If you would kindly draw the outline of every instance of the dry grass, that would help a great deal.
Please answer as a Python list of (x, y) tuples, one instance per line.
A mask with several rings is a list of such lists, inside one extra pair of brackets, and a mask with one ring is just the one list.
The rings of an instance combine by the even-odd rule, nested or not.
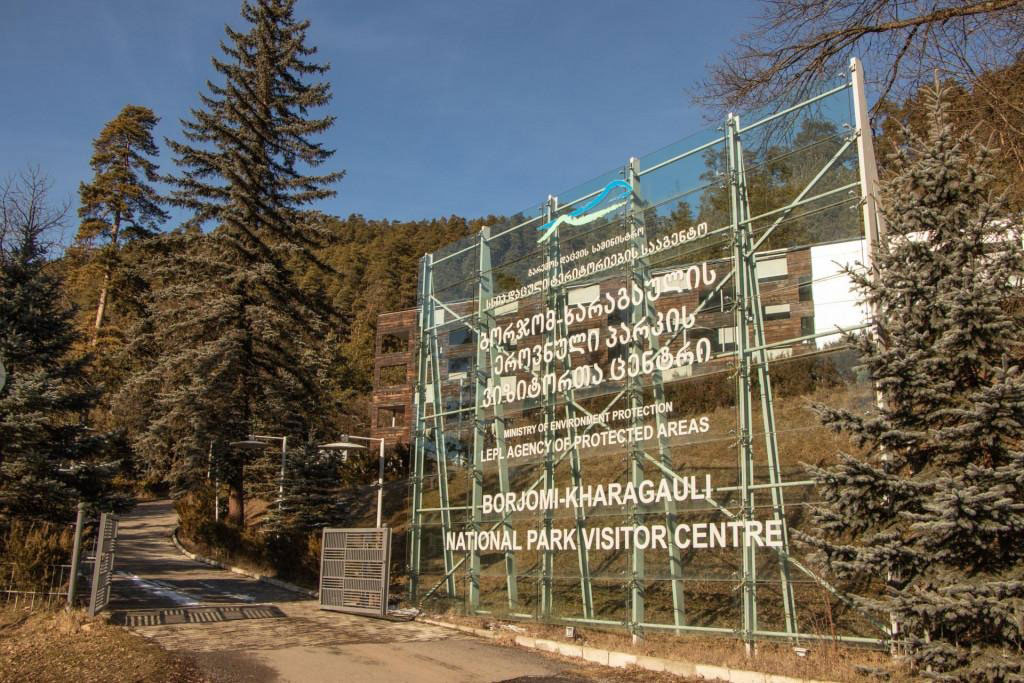
[(615, 651), (787, 676), (798, 678), (837, 681), (843, 683), (861, 683), (880, 680), (863, 672), (869, 668), (889, 673), (888, 681), (897, 682), (913, 680), (908, 672), (885, 653), (845, 646), (834, 641), (805, 645), (808, 649), (806, 656), (799, 656), (791, 645), (759, 642), (756, 654), (750, 657), (746, 655), (743, 643), (734, 639), (650, 634), (635, 646), (628, 634), (576, 627), (576, 638), (573, 642), (565, 638), (564, 627), (530, 622), (502, 622), (450, 612), (438, 617), (445, 621), (508, 633), (508, 642), (517, 634)]
[(100, 619), (89, 620), (81, 612), (41, 611), (32, 613), (7, 608), (0, 610), (0, 683), (9, 683), (30, 681), (41, 683), (73, 681), (105, 683), (131, 682), (136, 683), (196, 683), (209, 681), (190, 660), (167, 652), (155, 644), (122, 628), (108, 624)]
[[(841, 451), (856, 451), (848, 438), (821, 425), (810, 406), (818, 402), (859, 412), (872, 405), (873, 395), (868, 384), (853, 382), (844, 386), (823, 386), (780, 398), (774, 403), (783, 478), (792, 481), (809, 477), (802, 463), (829, 463)], [(730, 628), (738, 626), (740, 616), (739, 593), (733, 590), (740, 567), (738, 552), (722, 549), (683, 552), (688, 624)], [(707, 411), (713, 429), (708, 434), (672, 439), (672, 457), (675, 471), (701, 476), (710, 472), (715, 487), (735, 485), (738, 475), (735, 434), (735, 407), (718, 405)], [(799, 571), (790, 570), (797, 596), (799, 629), (807, 633), (879, 636), (878, 630)], [(629, 551), (589, 551), (595, 617), (620, 621), (628, 608), (627, 584), (631, 575)], [(785, 630), (778, 579), (779, 571), (777, 556), (766, 550), (758, 553), (758, 621), (765, 630)], [(649, 549), (645, 559), (649, 581), (646, 587), (648, 621), (671, 623), (671, 595), (667, 552)], [(554, 615), (581, 615), (576, 552), (555, 552), (554, 563)], [(584, 484), (628, 480), (626, 458), (618, 447), (585, 451), (581, 460)], [(500, 617), (504, 610), (504, 569), (501, 553), (482, 553), (481, 586), (485, 594), (481, 607)], [(425, 513), (425, 544), (421, 566), (422, 586), (431, 587), (443, 576), (439, 513)], [(517, 612), (537, 612), (541, 553), (534, 551), (517, 552), (520, 598)], [(809, 531), (808, 507), (818, 500), (813, 486), (784, 489), (789, 529)], [(542, 461), (514, 462), (510, 468), (513, 492), (526, 489), (542, 474)], [(627, 509), (608, 506), (590, 509), (587, 523), (598, 526), (632, 523)], [(720, 521), (723, 516), (699, 501), (677, 505), (681, 522)], [(470, 486), (469, 472), (456, 469), (448, 484), (451, 505), (467, 505)], [(755, 484), (769, 480), (762, 433), (755, 433)], [(514, 513), (508, 521), (521, 537), (541, 523), (539, 513)], [(762, 490), (755, 495), (756, 518), (771, 516), (771, 495)], [(567, 459), (554, 468), (555, 486), (563, 487), (571, 484)], [(734, 510), (739, 506), (739, 492), (727, 492), (715, 497), (722, 506)], [(498, 490), (494, 464), (485, 467), (484, 491)], [(573, 525), (571, 510), (558, 510), (554, 515), (554, 526), (568, 527)], [(440, 505), (437, 489), (427, 484), (423, 505), (428, 508)], [(663, 520), (664, 511), (656, 506), (643, 511), (652, 524)], [(805, 548), (796, 543), (790, 550), (796, 558), (810, 565)], [(456, 529), (467, 523), (467, 513), (456, 511), (451, 515)], [(695, 415), (682, 404), (676, 414)], [(487, 526), (499, 517), (492, 514), (483, 520)], [(754, 410), (754, 425), (760, 425), (760, 411)], [(646, 476), (658, 478), (652, 466)]]
[[(654, 631), (635, 649), (627, 633), (586, 628), (582, 631), (586, 644), (609, 649), (785, 675), (847, 681), (870, 680), (857, 669), (887, 669), (896, 681), (902, 676), (886, 654), (847, 646), (831, 640), (810, 641), (806, 656), (798, 656), (789, 644), (761, 643), (755, 656), (747, 658), (743, 643), (728, 637), (679, 636)], [(803, 463), (830, 463), (839, 451), (856, 452), (846, 436), (823, 427), (810, 407), (817, 402), (860, 412), (872, 404), (870, 386), (855, 382), (842, 386), (823, 386), (777, 398), (775, 406), (781, 464), (786, 480), (806, 479)], [(736, 552), (709, 550), (685, 553), (687, 622), (704, 626), (737, 627), (739, 623), (739, 594), (733, 590), (740, 562)], [(717, 487), (734, 483), (728, 479), (736, 476), (735, 407), (718, 405), (707, 409), (713, 429), (694, 443), (682, 438), (673, 441), (673, 462), (678, 472), (702, 474), (710, 471)], [(800, 631), (827, 636), (837, 634), (878, 635), (864, 619), (800, 573), (794, 572)], [(627, 614), (630, 559), (627, 551), (590, 552), (595, 618), (619, 620)], [(758, 555), (758, 617), (763, 629), (783, 631), (777, 560), (764, 550)], [(575, 615), (581, 613), (576, 552), (555, 553), (553, 615)], [(671, 597), (665, 553), (647, 552), (645, 561), (651, 579), (646, 587), (647, 621), (671, 623)], [(482, 556), (481, 588), (489, 619), (507, 619), (503, 570), (500, 553)], [(627, 481), (626, 464), (621, 452), (595, 449), (583, 455), (583, 482)], [(538, 611), (540, 553), (520, 552), (518, 571), (520, 575), (518, 612), (531, 613)], [(812, 486), (786, 489), (787, 519), (792, 529), (809, 529), (808, 507), (818, 499)], [(424, 551), (423, 586), (431, 587), (443, 574), (439, 538), (431, 538)], [(511, 468), (512, 490), (524, 489), (539, 475), (538, 463), (517, 463)], [(589, 522), (596, 524), (626, 523), (626, 509), (592, 509)], [(455, 475), (448, 485), (453, 506), (467, 504), (469, 478)], [(713, 520), (718, 514), (699, 504), (680, 504), (678, 514), (693, 521)], [(767, 480), (762, 434), (755, 434), (755, 481)], [(563, 628), (534, 623), (518, 623), (539, 636), (562, 639)], [(539, 523), (536, 515), (515, 514), (509, 522), (521, 535)], [(569, 485), (567, 462), (555, 468), (556, 486)], [(768, 494), (757, 495), (760, 517), (770, 514)], [(497, 490), (493, 467), (485, 470), (485, 491)], [(739, 494), (726, 494), (717, 499), (725, 506), (736, 509)], [(436, 489), (425, 492), (424, 507), (436, 507), (438, 498)], [(446, 603), (441, 597), (431, 609), (459, 608), (462, 599)], [(571, 526), (569, 514), (559, 510), (555, 525)], [(806, 562), (803, 547), (795, 546), (792, 552)], [(660, 510), (650, 509), (650, 519), (659, 519)], [(457, 513), (452, 515), (457, 527), (464, 519)], [(760, 412), (755, 409), (754, 424), (760, 424)], [(468, 617), (469, 623), (481, 623), (481, 619)], [(428, 523), (440, 523), (436, 514)], [(460, 598), (465, 585), (459, 581)]]
[[(235, 566), (254, 574), (267, 575), (275, 575), (276, 571), (270, 564), (246, 549), (237, 546), (231, 547), (221, 546), (198, 541), (188, 537), (183, 533), (179, 533), (178, 539), (182, 546), (191, 552), (206, 558), (212, 559), (230, 566)], [(251, 546), (256, 547), (255, 540)]]

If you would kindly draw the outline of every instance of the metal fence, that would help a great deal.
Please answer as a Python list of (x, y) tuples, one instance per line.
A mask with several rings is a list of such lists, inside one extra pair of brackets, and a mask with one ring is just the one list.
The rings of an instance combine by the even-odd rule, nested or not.
[[(27, 558), (18, 560), (0, 562), (0, 605), (27, 610), (65, 608), (70, 602), (76, 607), (85, 607), (92, 617), (104, 609), (110, 600), (110, 586), (114, 563), (114, 552), (117, 530), (117, 516), (112, 513), (102, 513), (97, 523), (88, 523), (84, 505), (80, 505), (70, 563), (55, 563)], [(54, 527), (55, 533), (60, 531), (61, 527)]]
[[(23, 564), (9, 562), (0, 564), (0, 603), (14, 608), (33, 609), (43, 609), (58, 608), (66, 605), (72, 565), (66, 564), (27, 566)], [(80, 573), (80, 581), (86, 577), (85, 573)]]

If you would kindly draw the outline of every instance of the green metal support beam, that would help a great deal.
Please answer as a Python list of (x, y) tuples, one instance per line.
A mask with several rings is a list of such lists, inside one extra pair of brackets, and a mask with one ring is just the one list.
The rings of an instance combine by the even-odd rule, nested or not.
[[(660, 259), (643, 255), (646, 238), (633, 239), (633, 257), (598, 276), (564, 281), (561, 255), (580, 245), (560, 239), (557, 230), (540, 250), (532, 242), (535, 229), (575, 208), (574, 218), (589, 210), (581, 207), (603, 191), (589, 190), (563, 206), (552, 196), (539, 212), (497, 232), (484, 227), (477, 241), (435, 260), (426, 255), (421, 268), (419, 370), (415, 395), (416, 425), (411, 479), (413, 504), (409, 559), (412, 594), (421, 602), (443, 587), (450, 597), (456, 594), (455, 572), (468, 566), (467, 607), (471, 613), (498, 614), (493, 601), (482, 611), (482, 553), (472, 548), (459, 560), (445, 547), (443, 578), (422, 593), (423, 512), (440, 512), (442, 533), (454, 530), (453, 511), (460, 511), (472, 531), (513, 530), (509, 511), (485, 523), (480, 505), (486, 492), (485, 455), (490, 447), (505, 455), (507, 422), (520, 410), (541, 412), (545, 434), (552, 438), (551, 425), (564, 416), (571, 426), (577, 415), (606, 417), (560, 432), (573, 445), (577, 434), (608, 428), (613, 407), (641, 409), (646, 403), (666, 401), (665, 374), (657, 369), (642, 377), (634, 374), (611, 386), (610, 398), (584, 389), (523, 400), (520, 405), (483, 407), (485, 395), (503, 380), (495, 372), (497, 354), (509, 351), (494, 343), (488, 349), (478, 341), (497, 327), (498, 269), (507, 264), (492, 262), (492, 244), (505, 239), (494, 251), (497, 259), (545, 258), (547, 282), (536, 299), (558, 313), (555, 324), (544, 326), (544, 341), (557, 344), (569, 339), (571, 331), (559, 313), (567, 308), (569, 289), (620, 276), (629, 290), (634, 285), (646, 293), (638, 305), (633, 298), (624, 312), (630, 324), (652, 323), (658, 313), (646, 292)], [(687, 623), (685, 594), (686, 576), (682, 550), (669, 543), (667, 575), (656, 580), (671, 582), (672, 618), (664, 623), (650, 622), (647, 590), (651, 580), (643, 552), (633, 545), (628, 552), (628, 612), (621, 620), (596, 617), (589, 553), (582, 541), (577, 547), (582, 615), (560, 614), (555, 583), (561, 563), (552, 550), (541, 550), (535, 575), (539, 589), (536, 617), (573, 623), (623, 626), (640, 638), (646, 629), (737, 635), (752, 649), (757, 640), (810, 638), (799, 631), (791, 571), (793, 567), (848, 604), (850, 600), (790, 554), (784, 489), (811, 484), (807, 481), (784, 481), (781, 468), (771, 373), (773, 348), (801, 343), (848, 329), (768, 342), (756, 259), (760, 249), (797, 214), (804, 218), (842, 205), (851, 190), (859, 190), (871, 241), (878, 240), (877, 213), (871, 189), (862, 187), (866, 172), (864, 126), (813, 143), (823, 149), (839, 142), (836, 150), (788, 204), (751, 216), (743, 142), (764, 125), (848, 89), (855, 99), (862, 95), (855, 62), (853, 80), (745, 127), (731, 114), (720, 136), (670, 158), (656, 157), (648, 169), (632, 158), (621, 175), (632, 188), (621, 223), (623, 233), (642, 227), (663, 206), (644, 195), (664, 177), (660, 171), (684, 159), (694, 159), (724, 147), (729, 223), (704, 237), (731, 241), (731, 264), (720, 270), (711, 295), (731, 286), (735, 369), (738, 486), (716, 486), (715, 492), (737, 492), (738, 503), (733, 511), (709, 497), (707, 509), (737, 520), (752, 521), (756, 509), (767, 509), (783, 526), (782, 547), (770, 547), (777, 558), (782, 618), (781, 631), (760, 627), (757, 587), (777, 579), (758, 579), (758, 551), (753, 543), (738, 548), (741, 621), (731, 628)], [(441, 355), (435, 309), (476, 332), (475, 407), (442, 410)], [(680, 446), (674, 446), (661, 428), (669, 417), (654, 413), (658, 436), (650, 442), (632, 441), (624, 448), (625, 476), (635, 487), (647, 479), (685, 480), (676, 470)], [(473, 412), (468, 505), (453, 505), (449, 499), (445, 425)], [(434, 267), (479, 248), (479, 266), (475, 308), (434, 296)], [(531, 473), (531, 486), (514, 492), (520, 496), (539, 488), (552, 489), (567, 461), (570, 486), (582, 486), (583, 457), (577, 445), (555, 452), (549, 448)], [(642, 526), (651, 515), (663, 516), (671, 537), (680, 521), (675, 501), (667, 501), (655, 511), (640, 504), (627, 506), (628, 524)], [(503, 551), (508, 614), (522, 616), (515, 552)], [(431, 436), (437, 461), (439, 507), (423, 507), (425, 459)], [(669, 348), (685, 331), (630, 340), (626, 351), (638, 354)], [(571, 371), (573, 360), (569, 355), (519, 369), (520, 379)], [(860, 181), (822, 189), (823, 181), (841, 165), (846, 169), (856, 148)], [(495, 459), (499, 495), (514, 493), (507, 458)], [(589, 510), (574, 505), (572, 511), (577, 539), (587, 530)], [(554, 511), (546, 507), (534, 522), (550, 533), (556, 523)], [(755, 483), (755, 462), (766, 467), (768, 483)], [(686, 178), (672, 197), (682, 197), (695, 182)], [(845, 640), (873, 645), (884, 641), (852, 635)], [(706, 312), (707, 291), (691, 316)], [(647, 424), (634, 413), (632, 427)], [(517, 229), (530, 253), (516, 242)], [(593, 413), (599, 395), (601, 411)], [(759, 455), (763, 436), (764, 463)]]

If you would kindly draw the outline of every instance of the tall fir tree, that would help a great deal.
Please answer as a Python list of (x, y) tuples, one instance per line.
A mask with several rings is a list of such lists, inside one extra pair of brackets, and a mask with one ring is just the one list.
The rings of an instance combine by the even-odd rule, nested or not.
[(927, 95), (931, 121), (926, 138), (912, 135), (897, 155), (893, 175), (884, 185), (882, 203), (889, 237), (873, 258), (873, 273), (851, 273), (864, 301), (877, 313), (874, 333), (850, 337), (880, 394), (878, 410), (869, 416), (820, 407), (824, 423), (850, 435), (863, 452), (857, 456), (841, 454), (836, 465), (813, 468), (824, 501), (814, 512), (822, 535), (808, 537), (835, 575), (873, 586), (857, 599), (863, 606), (891, 615), (897, 637), (918, 673), (940, 680), (1015, 680), (1024, 675), (1024, 456), (1024, 329), (1015, 314), (1022, 300), (1021, 277), (1024, 267), (1019, 227), (1008, 221), (990, 190), (987, 150), (965, 155), (973, 146), (954, 133), (939, 85)]
[(143, 106), (126, 105), (116, 117), (106, 124), (93, 143), (93, 155), (89, 164), (95, 174), (89, 183), (82, 183), (79, 189), (81, 222), (76, 239), (79, 244), (95, 248), (99, 242), (98, 260), (101, 272), (101, 281), (90, 344), (95, 347), (106, 317), (112, 282), (118, 267), (122, 242), (154, 236), (167, 215), (161, 207), (162, 200), (150, 183), (158, 181), (157, 166), (151, 159), (160, 153), (152, 137), (152, 130), (159, 120), (151, 110)]
[(48, 205), (48, 181), (37, 171), (29, 171), (0, 185), (0, 359), (6, 371), (6, 380), (0, 388), (0, 525), (17, 517), (63, 520), (69, 518), (77, 500), (110, 503), (110, 469), (96, 464), (103, 442), (82, 424), (81, 417), (97, 398), (83, 376), (84, 359), (71, 358), (69, 352), (76, 339), (73, 310), (65, 304), (60, 281), (53, 273), (47, 255), (49, 233), (63, 224), (65, 211)]
[[(308, 60), (317, 50), (305, 44), (308, 22), (294, 19), (294, 0), (261, 0), (241, 5), (248, 32), (225, 28), (228, 40), (220, 46), (226, 58), (212, 61), (224, 85), (208, 83), (209, 94), (201, 95), (201, 104), (184, 123), (184, 141), (167, 140), (180, 172), (172, 178), (171, 203), (194, 212), (185, 233), (168, 241), (180, 244), (167, 250), (160, 277), (165, 285), (155, 292), (151, 317), (139, 344), (150, 351), (155, 363), (126, 387), (127, 395), (150, 398), (151, 418), (137, 445), (153, 459), (165, 459), (166, 469), (183, 482), (203, 471), (209, 442), (220, 455), (229, 489), (229, 521), (244, 524), (244, 453), (232, 451), (227, 444), (254, 432), (287, 434), (300, 444), (314, 440), (326, 401), (324, 362), (317, 340), (326, 338), (330, 311), (315, 294), (298, 288), (295, 267), (314, 259), (313, 250), (324, 245), (327, 233), (307, 207), (334, 194), (332, 187), (343, 173), (311, 174), (334, 153), (311, 139), (333, 125), (334, 117), (311, 118), (308, 111), (327, 104), (331, 97), (328, 83), (306, 83), (309, 77), (325, 74), (327, 67)], [(215, 228), (205, 236), (196, 228), (211, 221)]]

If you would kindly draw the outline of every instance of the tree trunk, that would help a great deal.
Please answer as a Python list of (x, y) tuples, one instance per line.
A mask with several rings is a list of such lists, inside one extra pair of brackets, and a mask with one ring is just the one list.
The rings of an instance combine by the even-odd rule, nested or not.
[(120, 212), (116, 212), (111, 233), (111, 242), (104, 269), (104, 277), (99, 299), (91, 345), (96, 346), (105, 313), (110, 283), (114, 267), (114, 261), (117, 251), (121, 216)]
[(228, 496), (228, 507), (227, 522), (244, 529), (245, 523), (244, 498), (244, 490), (243, 485), (244, 479), (243, 472), (244, 464), (240, 461), (232, 465), (232, 470), (227, 479), (227, 484), (229, 489)]
[(113, 268), (113, 264), (108, 262), (105, 268), (103, 282), (97, 307), (94, 329), (91, 341), (91, 345), (95, 347), (98, 341), (99, 334), (104, 318), (108, 295), (109, 285)]

